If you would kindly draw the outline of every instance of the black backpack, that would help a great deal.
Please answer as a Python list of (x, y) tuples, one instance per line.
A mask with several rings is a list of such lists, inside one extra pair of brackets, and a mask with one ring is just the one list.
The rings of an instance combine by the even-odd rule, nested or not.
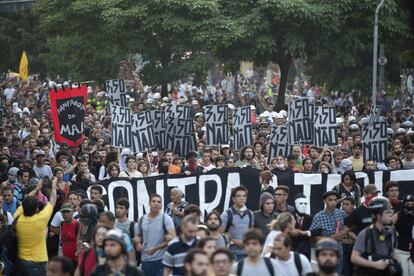
[[(275, 276), (275, 272), (270, 258), (263, 258), (263, 259), (270, 274), (270, 276)], [(241, 260), (240, 260), (237, 266), (237, 276), (241, 276), (242, 274), (243, 267), (244, 265), (244, 261), (245, 259)]]
[[(228, 217), (226, 226), (224, 232), (228, 232), (228, 231), (233, 224), (233, 214), (232, 209), (227, 209), (226, 212)], [(254, 223), (253, 216), (253, 214), (251, 210), (246, 210), (248, 211), (249, 221), (249, 228), (252, 228)]]
[[(292, 252), (294, 253), (294, 262), (297, 269), (299, 275), (303, 274), (302, 273), (302, 265), (300, 257), (300, 253), (296, 252)], [(273, 252), (270, 257), (272, 259), (276, 258), (275, 254)]]

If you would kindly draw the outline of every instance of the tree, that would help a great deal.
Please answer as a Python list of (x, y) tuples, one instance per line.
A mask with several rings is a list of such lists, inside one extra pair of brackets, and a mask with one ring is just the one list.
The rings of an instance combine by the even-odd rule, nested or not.
[[(333, 90), (349, 91), (353, 89), (364, 91), (369, 94), (371, 90), (372, 68), (373, 26), (374, 14), (378, 1), (351, 1), (342, 8), (339, 31), (321, 39), (321, 50), (308, 58), (306, 72), (311, 76), (313, 81), (320, 84), (326, 84), (328, 89)], [(413, 66), (412, 62), (414, 55), (413, 33), (409, 25), (409, 13), (405, 1), (386, 1), (385, 7), (380, 11), (379, 38), (380, 43), (384, 43), (388, 61), (386, 68), (388, 81), (398, 86), (400, 82), (400, 67)], [(353, 12), (345, 12), (347, 10)]]

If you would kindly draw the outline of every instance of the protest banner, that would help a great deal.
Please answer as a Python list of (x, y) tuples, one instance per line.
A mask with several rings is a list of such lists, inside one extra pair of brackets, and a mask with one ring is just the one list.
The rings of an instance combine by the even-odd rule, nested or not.
[(362, 127), (362, 140), (363, 160), (367, 161), (368, 160), (373, 160), (378, 162), (382, 162), (386, 159), (388, 151), (387, 126), (387, 122), (383, 121), (369, 121), (371, 122), (364, 123)]
[(110, 104), (125, 107), (129, 106), (126, 97), (126, 88), (125, 83), (123, 79), (115, 79), (113, 80), (106, 80), (105, 83), (105, 90)]
[(156, 144), (151, 116), (150, 111), (146, 110), (148, 111), (140, 112), (132, 114), (132, 121), (131, 134), (132, 148), (134, 152), (143, 152), (147, 150), (151, 151), (156, 148)]
[(132, 118), (132, 110), (129, 108), (114, 105), (110, 104), (111, 123), (112, 129), (112, 146), (122, 148), (131, 148), (132, 146), (131, 138)]
[(154, 133), (155, 141), (158, 149), (163, 150), (166, 148), (165, 145), (166, 130), (166, 126), (165, 111), (163, 110), (150, 110), (151, 121), (152, 121)]
[(84, 127), (84, 117), (87, 98), (87, 85), (80, 85), (82, 86), (70, 87), (63, 87), (59, 89), (50, 89), (49, 94), (54, 130), (55, 141), (59, 143), (66, 142), (69, 146), (74, 147), (78, 146), (84, 139), (83, 133)]
[(323, 107), (315, 106), (314, 111), (314, 127), (313, 144), (320, 147), (329, 146), (337, 146), (338, 144), (337, 126), (336, 119), (336, 112), (335, 107)]
[[(166, 175), (136, 179), (118, 178), (103, 181), (102, 186), (104, 190), (104, 201), (109, 210), (115, 212), (115, 202), (123, 196), (129, 199), (131, 206), (128, 217), (136, 221), (142, 215), (149, 212), (149, 196), (154, 193), (161, 195), (164, 201), (163, 208), (170, 202), (169, 192), (176, 187), (180, 188), (185, 194), (184, 200), (199, 206), (203, 216), (213, 210), (223, 211), (231, 206), (231, 189), (241, 185), (248, 189), (249, 193), (246, 206), (252, 210), (259, 210), (261, 187), (259, 183), (259, 175), (260, 171), (252, 168), (233, 168), (228, 170), (214, 170), (206, 174), (194, 174), (190, 176), (180, 175)], [(310, 203), (308, 213), (314, 214), (324, 208), (323, 195), (326, 191), (330, 191), (333, 187), (341, 182), (341, 176), (337, 174), (308, 174), (279, 171), (273, 171), (275, 176), (271, 185), (275, 188), (279, 183), (290, 187), (288, 204), (294, 205), (294, 198), (297, 193), (304, 193)], [(399, 182), (401, 194), (414, 194), (414, 170), (401, 170), (395, 171), (356, 172), (357, 183), (362, 187), (370, 183), (376, 184), (378, 191), (382, 192), (387, 181), (391, 180)]]
[(228, 144), (230, 143), (229, 135), (228, 114), (228, 109), (229, 111), (228, 105), (209, 105), (203, 107), (204, 115), (205, 119), (206, 135), (206, 145), (210, 146), (214, 146)]
[(289, 144), (288, 133), (288, 129), (286, 125), (281, 126), (273, 125), (271, 130), (269, 142), (268, 164), (270, 164), (272, 159), (279, 155), (286, 157), (290, 154), (291, 150), (291, 146)]
[(253, 144), (252, 141), (252, 130), (253, 132), (252, 124), (251, 111), (250, 106), (235, 108), (233, 114), (233, 126), (232, 124), (233, 132), (233, 149), (241, 149), (245, 145), (249, 145)]
[(314, 114), (313, 104), (311, 104), (307, 98), (303, 98), (299, 99), (295, 99), (289, 103), (289, 111), (288, 115), (289, 121), (288, 120), (289, 140), (289, 144), (301, 144), (301, 145), (313, 143), (313, 131), (314, 133), (313, 124), (313, 112)]

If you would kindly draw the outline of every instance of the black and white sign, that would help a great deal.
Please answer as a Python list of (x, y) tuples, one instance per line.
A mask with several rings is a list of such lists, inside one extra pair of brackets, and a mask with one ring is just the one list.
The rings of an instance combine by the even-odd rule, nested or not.
[(152, 124), (150, 111), (143, 111), (145, 112), (140, 112), (132, 114), (132, 123), (131, 132), (132, 148), (134, 152), (143, 152), (147, 150), (152, 150), (156, 148), (156, 143), (154, 135), (153, 124)]
[(308, 144), (312, 144), (313, 140), (313, 130), (314, 132), (313, 123), (313, 112), (314, 114), (313, 106), (306, 97), (305, 98), (297, 99), (290, 102), (289, 105), (288, 125), (289, 133), (290, 144), (302, 144), (300, 145)]
[(336, 112), (335, 107), (323, 107), (315, 106), (314, 111), (315, 109), (314, 116), (314, 131), (313, 144), (320, 147), (329, 146), (337, 146), (338, 144), (337, 130), (336, 117)]
[(271, 130), (270, 137), (269, 149), (268, 160), (268, 164), (270, 164), (272, 159), (279, 155), (286, 157), (290, 154), (291, 148), (289, 144), (288, 133), (288, 129), (286, 125), (280, 126), (273, 125)]
[(172, 150), (173, 152), (178, 154), (179, 156), (184, 157), (191, 151), (196, 149), (196, 142), (194, 130), (193, 123), (192, 119), (182, 119), (178, 118), (168, 117), (167, 120), (167, 126), (165, 142), (166, 146), (166, 149)]
[(253, 144), (252, 141), (252, 124), (251, 111), (250, 106), (244, 106), (246, 107), (241, 107), (234, 109), (233, 116), (233, 149), (241, 149), (245, 145), (249, 145)]
[(163, 150), (167, 147), (165, 147), (166, 127), (166, 123), (165, 112), (164, 110), (150, 110), (151, 120), (153, 125), (155, 141), (158, 149)]
[(387, 123), (383, 121), (374, 121), (363, 124), (362, 130), (363, 152), (363, 157), (365, 161), (369, 160), (373, 160), (378, 162), (382, 162), (386, 159), (388, 150), (387, 131)]
[[(259, 183), (259, 175), (260, 171), (252, 168), (234, 168), (227, 170), (215, 170), (205, 174), (197, 174), (189, 176), (182, 175), (176, 176), (167, 175), (137, 179), (120, 178), (102, 181), (102, 185), (104, 189), (104, 200), (110, 211), (115, 212), (115, 201), (121, 197), (125, 197), (129, 199), (131, 206), (128, 217), (137, 221), (138, 217), (149, 212), (149, 196), (155, 192), (164, 198), (163, 209), (170, 201), (169, 191), (176, 187), (180, 188), (185, 194), (184, 200), (199, 206), (203, 216), (213, 210), (223, 211), (231, 205), (231, 192), (232, 188), (242, 185), (248, 189), (249, 193), (246, 206), (252, 210), (259, 210), (261, 187)], [(288, 203), (294, 205), (294, 198), (297, 193), (304, 193), (310, 203), (308, 213), (314, 214), (324, 208), (324, 203), (322, 199), (323, 194), (341, 182), (341, 176), (337, 174), (311, 174), (278, 172), (274, 171), (275, 176), (272, 183), (273, 188), (280, 184), (287, 185), (290, 189)], [(362, 172), (356, 172), (357, 182), (361, 188), (370, 183), (374, 184), (381, 193), (386, 182), (390, 180), (399, 182), (401, 194), (414, 194), (414, 170), (400, 170), (398, 171), (378, 171), (366, 173)]]
[(184, 119), (190, 119), (191, 117), (190, 109), (190, 105), (178, 105), (174, 103), (170, 103), (165, 106), (165, 115), (168, 119), (168, 117)]
[(105, 88), (107, 95), (109, 103), (113, 105), (121, 106), (125, 107), (129, 105), (128, 104), (126, 97), (126, 88), (125, 83), (123, 79), (115, 79), (113, 80), (106, 80), (105, 83)]
[(229, 133), (228, 114), (229, 110), (228, 105), (209, 105), (203, 107), (205, 119), (206, 135), (206, 145), (213, 146), (229, 144), (230, 142), (229, 137)]
[(114, 105), (110, 104), (111, 123), (112, 127), (112, 146), (122, 148), (131, 148), (132, 146), (131, 138), (132, 124), (132, 110), (129, 108)]

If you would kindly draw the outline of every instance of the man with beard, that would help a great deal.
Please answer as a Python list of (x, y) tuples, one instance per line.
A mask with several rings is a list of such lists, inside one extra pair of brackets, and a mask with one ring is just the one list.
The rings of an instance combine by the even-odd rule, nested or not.
[[(382, 274), (387, 275), (400, 275), (401, 271), (401, 267), (396, 260), (392, 258), (397, 239), (395, 231), (392, 227), (394, 211), (388, 199), (384, 197), (379, 196), (370, 201), (369, 208), (373, 218), (373, 224), (367, 227), (359, 233), (351, 255), (351, 260), (354, 265), (357, 266), (356, 275), (378, 275)], [(400, 273), (395, 273), (399, 271)]]
[(220, 233), (219, 229), (222, 223), (222, 221), (220, 215), (217, 211), (212, 211), (206, 216), (205, 220), (207, 227), (210, 232), (209, 236), (215, 239), (216, 239), (216, 244), (217, 248), (228, 248), (230, 244), (230, 240), (228, 236), (226, 234)]
[(295, 229), (290, 232), (292, 240), (292, 246), (293, 250), (303, 254), (310, 260), (311, 254), (311, 237), (317, 236), (321, 235), (321, 229), (309, 231), (312, 221), (313, 217), (310, 215), (306, 214), (309, 204), (308, 200), (303, 193), (298, 193), (295, 198), (295, 211), (296, 209), (295, 218), (296, 222)]
[(394, 251), (395, 257), (400, 263), (402, 267), (403, 272), (403, 276), (414, 275), (414, 265), (412, 260), (410, 257), (410, 244), (412, 241), (412, 231), (414, 223), (414, 196), (409, 194), (403, 197), (403, 207), (402, 211), (398, 213), (398, 218), (395, 224), (395, 228), (398, 234), (397, 240), (398, 244)]
[(352, 156), (348, 158), (352, 163), (352, 167), (354, 171), (362, 171), (364, 164), (362, 153), (362, 144), (360, 143), (354, 143), (352, 147)]
[(123, 233), (119, 230), (113, 229), (108, 231), (106, 237), (103, 242), (104, 252), (105, 252), (106, 260), (105, 264), (97, 266), (90, 276), (122, 275), (141, 276), (144, 275), (135, 267), (128, 264), (126, 259), (127, 251), (127, 246), (124, 240)]
[(189, 276), (206, 276), (208, 275), (209, 265), (209, 260), (206, 252), (205, 252), (201, 249), (191, 249), (187, 254), (185, 258), (184, 263), (186, 274), (184, 275)]
[(339, 275), (335, 270), (339, 262), (339, 251), (340, 249), (337, 242), (329, 238), (323, 238), (317, 242), (315, 249), (316, 249), (316, 259), (319, 268), (319, 272), (312, 272), (305, 275), (309, 276), (335, 276)]
[(257, 168), (257, 166), (254, 162), (254, 150), (252, 146), (248, 145), (249, 146), (245, 146), (241, 149), (240, 156), (240, 160), (238, 160), (235, 164), (236, 167), (242, 167), (240, 168), (246, 167), (250, 167)]
[(403, 156), (402, 147), (400, 143), (394, 142), (392, 145), (391, 152), (390, 156), (398, 160), (402, 160), (403, 158)]

